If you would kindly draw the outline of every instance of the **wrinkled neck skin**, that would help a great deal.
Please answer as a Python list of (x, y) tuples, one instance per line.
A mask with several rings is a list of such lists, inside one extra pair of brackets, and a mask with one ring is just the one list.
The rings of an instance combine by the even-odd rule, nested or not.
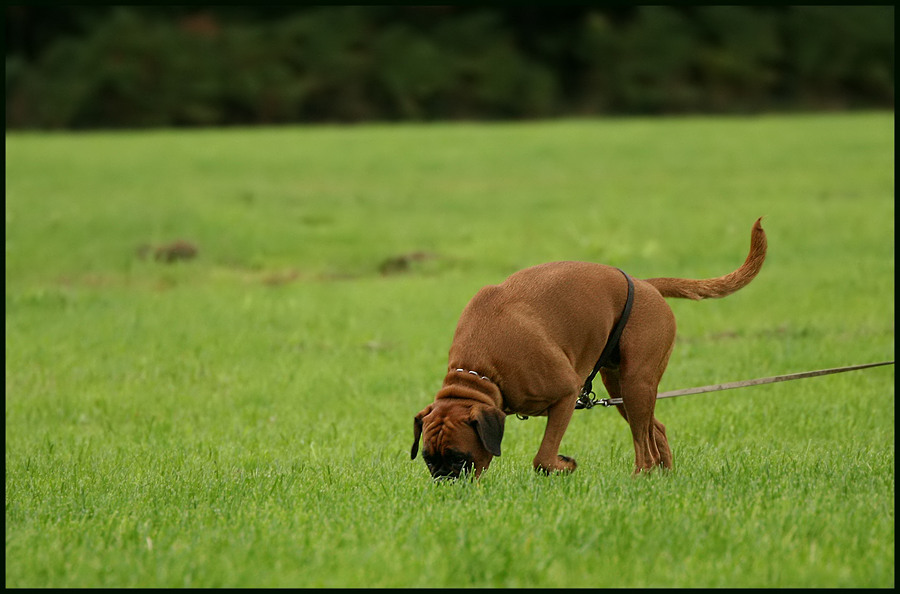
[(503, 410), (503, 398), (499, 388), (493, 381), (483, 379), (479, 376), (465, 372), (461, 372), (451, 369), (445, 377), (442, 388), (436, 394), (435, 401), (446, 398), (459, 398), (472, 400), (496, 407)]

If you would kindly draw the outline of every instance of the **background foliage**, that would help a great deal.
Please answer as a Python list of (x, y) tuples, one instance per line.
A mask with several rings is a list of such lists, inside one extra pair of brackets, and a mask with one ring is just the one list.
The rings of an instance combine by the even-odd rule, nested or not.
[(14, 7), (6, 7), (6, 124), (13, 128), (60, 128), (190, 126), (326, 121), (466, 119), (551, 117), (561, 115), (626, 114), (894, 107), (893, 6), (761, 7), (723, 6), (514, 8), (377, 6), (349, 7)]

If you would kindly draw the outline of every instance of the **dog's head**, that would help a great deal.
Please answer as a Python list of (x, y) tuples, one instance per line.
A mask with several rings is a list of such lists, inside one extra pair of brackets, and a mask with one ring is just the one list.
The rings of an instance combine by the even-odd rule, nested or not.
[(434, 479), (455, 478), (474, 472), (476, 479), (488, 467), (493, 457), (501, 454), (500, 446), (504, 429), (505, 415), (499, 408), (461, 399), (446, 398), (438, 400), (421, 411), (414, 417), (414, 441), (411, 451), (411, 460), (416, 457), (419, 447), (419, 441), (422, 436), (422, 457)]

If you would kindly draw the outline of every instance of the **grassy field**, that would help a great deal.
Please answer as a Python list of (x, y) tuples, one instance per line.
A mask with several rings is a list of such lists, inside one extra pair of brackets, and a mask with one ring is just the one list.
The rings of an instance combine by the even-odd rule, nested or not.
[[(561, 449), (580, 463), (572, 476), (537, 476), (530, 468), (545, 421), (507, 419), (503, 453), (479, 482), (432, 483), (422, 460), (409, 461), (413, 415), (432, 400), (446, 369), (446, 354), (459, 312), (476, 290), (528, 265), (559, 259), (600, 261), (637, 276), (719, 276), (744, 261), (752, 222), (763, 214), (771, 251), (755, 282), (728, 299), (703, 302), (671, 301), (680, 332), (662, 390), (880, 360), (894, 357), (894, 114), (865, 113), (763, 117), (591, 120), (512, 124), (415, 125), (63, 134), (6, 134), (6, 587), (391, 587), (894, 587), (894, 370), (890, 367), (659, 402), (656, 413), (668, 428), (676, 469), (633, 479), (629, 427), (608, 408), (576, 412)], [(199, 257), (172, 265), (137, 257), (137, 248), (179, 238), (197, 243)]]

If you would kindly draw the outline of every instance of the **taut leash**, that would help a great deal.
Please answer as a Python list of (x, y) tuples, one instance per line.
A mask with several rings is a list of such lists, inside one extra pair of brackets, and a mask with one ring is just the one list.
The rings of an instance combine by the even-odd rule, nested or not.
[[(894, 360), (881, 362), (856, 365), (768, 377), (733, 382), (721, 384), (715, 384), (701, 387), (689, 388), (659, 393), (656, 400), (681, 396), (705, 393), (792, 380), (820, 376), (894, 364)], [(622, 404), (622, 398), (608, 398), (596, 399), (588, 397), (584, 399), (584, 393), (576, 402), (576, 409), (585, 408), (591, 408), (596, 405), (607, 407)]]

